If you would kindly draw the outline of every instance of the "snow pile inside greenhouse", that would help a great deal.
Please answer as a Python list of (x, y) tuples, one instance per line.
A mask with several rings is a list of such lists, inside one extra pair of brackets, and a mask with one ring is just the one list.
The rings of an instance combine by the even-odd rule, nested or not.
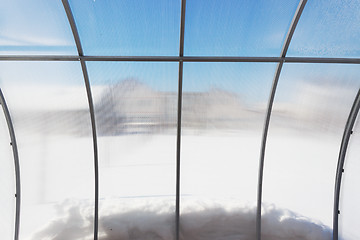
[[(156, 205), (145, 200), (128, 199), (120, 202), (110, 201), (100, 206), (101, 212), (99, 219), (99, 240), (108, 240), (148, 239), (169, 240), (174, 239), (175, 225), (175, 210), (170, 201), (160, 202)], [(180, 216), (180, 239), (185, 240), (217, 240), (221, 239), (236, 240), (255, 239), (255, 223), (256, 207), (248, 207), (227, 209), (218, 205), (205, 204), (200, 207), (187, 206)], [(331, 230), (322, 224), (287, 210), (277, 208), (273, 205), (263, 206), (262, 227), (262, 240), (276, 240), (280, 239), (295, 240), (326, 240), (331, 239)], [(63, 213), (62, 217), (56, 218), (32, 236), (33, 240), (49, 239), (58, 240), (63, 239), (84, 240), (93, 239), (93, 207), (90, 203), (69, 201), (64, 203), (57, 209)], [(140, 207), (141, 202), (144, 206)]]

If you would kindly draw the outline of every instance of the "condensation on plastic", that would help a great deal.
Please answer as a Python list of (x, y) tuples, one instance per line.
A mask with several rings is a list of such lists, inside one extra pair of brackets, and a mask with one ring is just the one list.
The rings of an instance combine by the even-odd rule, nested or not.
[(360, 0), (347, 0), (343, 1), (333, 0), (318, 0), (316, 1), (308, 1), (303, 12), (291, 42), (287, 55), (293, 57), (297, 56), (308, 57), (356, 57), (356, 58), (360, 56), (360, 47), (358, 40), (360, 37)]
[(288, 209), (296, 214), (299, 218), (303, 217), (317, 223), (321, 223), (331, 228), (332, 224), (333, 201), (335, 178), (339, 149), (345, 124), (358, 89), (360, 85), (359, 77), (360, 71), (357, 66), (352, 65), (322, 64), (285, 64), (282, 71), (279, 81), (270, 122), (265, 159), (263, 190), (263, 201), (264, 205), (272, 204), (276, 207)]
[[(33, 235), (57, 218), (67, 216), (76, 211), (78, 204), (94, 201), (94, 179), (93, 152), (90, 120), (85, 87), (79, 62), (0, 62), (0, 69), (1, 86), (11, 113), (17, 139), (21, 176), (22, 197), (20, 221), (20, 238), (25, 239), (32, 237), (36, 239), (41, 239), (41, 235)], [(70, 228), (80, 230), (81, 223), (75, 223), (71, 221), (53, 228), (53, 234), (60, 236)], [(91, 219), (92, 211), (87, 217)]]
[(360, 193), (359, 189), (358, 184), (360, 180), (359, 174), (360, 170), (360, 152), (359, 148), (360, 140), (360, 119), (358, 115), (354, 128), (352, 136), (351, 134), (344, 166), (344, 171), (342, 180), (340, 200), (339, 230), (339, 234), (343, 239), (350, 240), (355, 240), (360, 238), (360, 234), (358, 230), (358, 226), (360, 211), (359, 203), (360, 199)]

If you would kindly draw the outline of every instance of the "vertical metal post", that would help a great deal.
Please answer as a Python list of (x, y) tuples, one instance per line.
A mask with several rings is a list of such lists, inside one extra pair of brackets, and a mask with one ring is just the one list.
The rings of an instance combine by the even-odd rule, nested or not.
[(335, 183), (334, 199), (333, 218), (333, 240), (338, 240), (338, 223), (340, 211), (339, 210), (340, 192), (342, 175), (344, 170), (344, 166), (347, 149), (350, 138), (357, 116), (359, 112), (360, 104), (360, 89), (359, 89), (354, 101), (345, 126), (339, 153)]
[[(181, 141), (181, 129), (182, 107), (182, 92), (183, 70), (183, 62), (181, 59), (179, 62), (179, 67), (178, 90), (178, 105), (177, 114), (177, 138), (176, 161), (176, 200), (175, 223), (176, 224), (175, 231), (175, 239), (178, 240), (180, 239), (180, 169), (181, 165), (180, 163)], [(184, 38), (185, 24), (185, 20), (186, 0), (181, 0), (181, 11), (180, 36), (179, 57), (184, 57)]]
[(89, 107), (90, 116), (92, 129), (93, 142), (94, 154), (94, 166), (95, 194), (94, 199), (95, 197), (94, 212), (94, 240), (98, 240), (98, 217), (99, 195), (99, 180), (98, 159), (97, 136), (96, 130), (95, 117), (95, 113), (89, 78), (86, 66), (85, 60), (82, 59), (83, 55), (83, 51), (80, 39), (75, 22), (68, 0), (62, 0), (63, 5), (66, 12), (67, 17), (72, 30), (72, 31), (76, 45), (83, 74), (86, 89)]
[(301, 0), (298, 6), (287, 34), (280, 56), (283, 59), (278, 63), (274, 78), (270, 95), (268, 103), (263, 132), (262, 141), (260, 152), (258, 179), (257, 205), (256, 222), (256, 240), (261, 240), (261, 218), (262, 196), (263, 174), (264, 166), (264, 162), (266, 146), (267, 137), (270, 120), (272, 109), (273, 104), (278, 82), (281, 72), (284, 60), (294, 32), (301, 15), (306, 4), (307, 0)]
[(176, 219), (175, 223), (176, 225), (176, 240), (179, 240), (180, 230), (180, 166), (180, 158), (181, 136), (181, 119), (182, 97), (182, 85), (183, 65), (183, 61), (179, 62), (179, 73), (178, 94), (178, 112), (177, 119), (178, 117), (177, 124), (177, 147), (176, 154), (177, 152), (176, 161), (176, 213), (175, 211)]
[(20, 171), (19, 158), (15, 133), (10, 113), (7, 106), (5, 99), (1, 90), (0, 88), (0, 103), (2, 107), (6, 120), (7, 123), (10, 136), (12, 149), (13, 153), (15, 170), (16, 192), (15, 196), (16, 200), (15, 219), (14, 240), (18, 240), (19, 236), (20, 220), (20, 216), (21, 194), (20, 175)]

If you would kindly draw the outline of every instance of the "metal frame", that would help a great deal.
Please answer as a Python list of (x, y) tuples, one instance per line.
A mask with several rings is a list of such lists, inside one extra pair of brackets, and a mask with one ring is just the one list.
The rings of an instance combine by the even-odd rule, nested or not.
[(218, 56), (65, 56), (31, 55), (4, 55), (0, 57), (0, 61), (86, 61), (105, 61), (120, 62), (124, 61), (129, 62), (255, 62), (264, 63), (268, 62), (275, 63), (283, 62), (292, 63), (323, 63), (346, 64), (360, 64), (360, 58), (333, 58), (311, 57), (288, 57), (284, 56), (278, 57), (240, 57)]
[(359, 112), (360, 106), (360, 89), (359, 89), (354, 101), (346, 123), (343, 135), (340, 149), (339, 154), (336, 175), (335, 186), (334, 197), (333, 220), (333, 240), (338, 240), (338, 223), (340, 211), (339, 208), (340, 195), (341, 181), (344, 170), (344, 166), (346, 154), (351, 134), (357, 117)]
[[(267, 138), (273, 104), (279, 79), (284, 62), (291, 63), (315, 63), (350, 64), (360, 64), (360, 58), (332, 58), (310, 57), (286, 57), (287, 51), (289, 47), (292, 37), (307, 1), (308, 0), (300, 0), (299, 4), (292, 21), (283, 45), (280, 57), (241, 57), (219, 56), (184, 56), (185, 13), (186, 7), (186, 0), (181, 0), (180, 42), (179, 51), (179, 56), (84, 56), (79, 34), (76, 25), (68, 0), (62, 0), (63, 5), (73, 34), (78, 54), (77, 56), (67, 55), (60, 56), (54, 55), (6, 55), (0, 56), (0, 61), (78, 61), (80, 62), (86, 88), (91, 121), (94, 153), (95, 195), (94, 226), (94, 240), (98, 240), (99, 196), (99, 178), (97, 138), (94, 107), (89, 78), (86, 63), (88, 61), (96, 61), (159, 62), (179, 62), (178, 90), (177, 131), (176, 160), (176, 191), (175, 228), (175, 239), (179, 240), (180, 236), (180, 177), (181, 128), (182, 104), (183, 62), (247, 62), (270, 63), (278, 63), (276, 69), (270, 94), (264, 124), (260, 153), (258, 177), (257, 207), (256, 218), (256, 239), (261, 240), (261, 215), (263, 172)], [(341, 180), (347, 148), (353, 127), (360, 108), (360, 89), (352, 106), (346, 126), (345, 127), (339, 154), (335, 184), (333, 218), (333, 239), (338, 240), (338, 221)], [(16, 204), (15, 235), (14, 239), (18, 240), (20, 219), (20, 207), (21, 197), (19, 160), (15, 135), (10, 115), (3, 95), (0, 88), (0, 104), (2, 105), (8, 126), (12, 145), (15, 165), (16, 183)]]
[[(262, 143), (260, 151), (259, 169), (258, 176), (258, 184), (257, 201), (256, 224), (256, 239), (261, 240), (261, 215), (262, 195), (263, 173), (267, 137), (268, 131), (274, 99), (277, 87), (278, 82), (281, 72), (284, 61), (279, 61), (275, 74), (269, 99), (263, 132)], [(307, 0), (300, 1), (292, 21), (283, 46), (281, 53), (280, 58), (284, 59), (286, 55), (289, 46), (294, 32), (301, 15), (306, 4)]]
[(177, 136), (176, 157), (176, 193), (175, 214), (175, 240), (179, 240), (180, 234), (180, 176), (181, 170), (180, 172), (181, 164), (180, 156), (181, 154), (181, 128), (182, 106), (182, 90), (183, 68), (183, 62), (179, 62), (179, 70), (178, 91), (178, 100), (177, 121)]
[(8, 127), (11, 143), (13, 154), (15, 170), (16, 192), (15, 194), (16, 202), (15, 219), (14, 240), (18, 240), (19, 236), (20, 220), (21, 195), (20, 173), (19, 157), (18, 152), (16, 138), (14, 129), (10, 113), (7, 106), (4, 96), (1, 89), (0, 90), (0, 103), (2, 107), (6, 120)]
[(98, 218), (99, 196), (99, 180), (98, 159), (97, 136), (96, 131), (95, 114), (93, 100), (91, 90), (88, 73), (87, 71), (86, 64), (84, 59), (82, 59), (83, 54), (83, 50), (82, 48), (80, 39), (75, 22), (68, 0), (62, 0), (63, 5), (66, 12), (67, 17), (70, 24), (76, 45), (79, 57), (78, 58), (80, 61), (84, 79), (85, 83), (88, 101), (91, 121), (93, 141), (94, 155), (94, 162), (95, 190), (94, 222), (94, 240), (98, 240)]
[[(176, 198), (175, 225), (176, 223), (175, 232), (175, 239), (178, 240), (180, 239), (180, 174), (181, 162), (180, 158), (181, 150), (181, 129), (182, 107), (182, 93), (183, 71), (183, 61), (179, 60), (179, 67), (178, 90), (178, 105), (177, 114), (178, 112), (177, 119), (177, 138), (176, 161)], [(186, 0), (181, 0), (181, 14), (180, 29), (179, 58), (183, 58), (184, 54), (184, 45), (185, 23)]]

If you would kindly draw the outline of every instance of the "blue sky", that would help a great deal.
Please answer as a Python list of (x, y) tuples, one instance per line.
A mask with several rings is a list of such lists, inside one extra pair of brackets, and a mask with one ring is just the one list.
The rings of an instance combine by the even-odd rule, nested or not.
[(108, 62), (87, 62), (87, 67), (91, 85), (113, 85), (125, 79), (133, 78), (148, 85), (155, 90), (162, 91), (172, 91), (176, 92), (178, 87), (178, 69), (179, 67), (177, 62)]
[[(297, 0), (188, 0), (186, 12), (185, 41), (185, 55), (262, 56), (279, 56), (283, 41), (299, 1)], [(85, 54), (92, 55), (179, 55), (180, 0), (84, 0), (80, 1), (69, 0), (77, 24)], [(35, 0), (31, 1), (19, 0), (4, 0), (0, 9), (0, 54), (49, 54), (76, 55), (76, 50), (70, 27), (61, 1)], [(360, 37), (360, 5), (358, 0), (309, 0), (302, 15), (290, 46), (288, 56), (360, 57), (360, 45), (357, 41)]]
[[(185, 35), (185, 55), (220, 56), (279, 56), (285, 36), (298, 4), (298, 0), (187, 0)], [(71, 0), (70, 3), (79, 32), (85, 54), (90, 55), (154, 55), (177, 56), (179, 51), (180, 0), (123, 0), (119, 1), (101, 0)], [(0, 15), (0, 54), (42, 54), (77, 55), (74, 40), (61, 1), (36, 0), (32, 1), (14, 0), (1, 2)], [(309, 0), (296, 30), (288, 52), (289, 56), (357, 57), (360, 55), (360, 13), (360, 5), (357, 0), (338, 1), (334, 0)], [(251, 85), (256, 86), (262, 84), (266, 85), (272, 80), (275, 69), (274, 64), (236, 63), (185, 63), (184, 68), (184, 91), (201, 91), (213, 86), (222, 87), (236, 91), (242, 91)], [(158, 90), (177, 90), (178, 63), (110, 63), (88, 62), (91, 84), (106, 84), (126, 78), (132, 77), (148, 83)], [(33, 81), (54, 83), (71, 84), (68, 68), (81, 73), (79, 63), (59, 64), (55, 62), (36, 67), (35, 64), (5, 63), (3, 71), (16, 71), (21, 68), (24, 74), (1, 73), (0, 78), (4, 81), (11, 76), (18, 75), (25, 80), (28, 71), (44, 71)], [(51, 71), (51, 69), (64, 69), (63, 74), (61, 70)], [(292, 77), (296, 78), (295, 69)]]
[[(213, 88), (217, 88), (230, 91), (262, 101), (266, 99), (269, 93), (276, 65), (275, 63), (197, 63), (185, 62), (183, 72), (183, 91), (187, 92), (207, 91)], [(88, 62), (87, 65), (91, 83), (93, 85), (98, 85), (115, 84), (124, 79), (131, 77), (143, 82), (156, 90), (177, 92), (178, 86), (178, 63), (174, 62), (168, 63), (122, 62)], [(161, 78), (161, 84), (158, 83)]]
[(287, 56), (325, 57), (360, 57), (360, 46), (359, 42), (360, 36), (360, 4), (359, 0), (309, 0), (307, 3), (297, 27), (290, 45)]
[(259, 1), (247, 0), (240, 1), (236, 0), (217, 1), (197, 0), (187, 1), (185, 35), (185, 54), (190, 55), (248, 56), (279, 56), (280, 54), (282, 45), (298, 4), (298, 0), (279, 1), (277, 0), (257, 0)]
[(76, 23), (78, 27), (85, 54), (94, 55), (178, 55), (179, 39), (180, 13), (180, 1), (158, 0), (154, 1), (144, 0), (134, 0), (111, 1), (103, 0), (91, 1), (69, 1), (74, 14)]
[(27, 55), (40, 54), (50, 54), (73, 55), (77, 54), (76, 48), (74, 42), (72, 33), (62, 5), (61, 1), (35, 0), (30, 1), (20, 0), (6, 0), (1, 1), (0, 14), (0, 54), (4, 55), (9, 54)]
[(294, 63), (285, 63), (282, 69), (276, 93), (275, 102), (279, 102), (293, 100), (299, 94), (304, 86), (316, 86), (317, 89), (322, 89), (326, 91), (330, 88), (338, 88), (338, 95), (341, 96), (342, 90), (347, 89), (354, 92), (354, 96), (342, 96), (346, 98), (353, 100), (357, 91), (360, 86), (359, 75), (360, 77), (360, 67), (356, 64), (316, 64)]
[[(185, 55), (221, 55), (234, 56), (238, 55), (247, 56), (278, 56), (281, 50), (281, 46), (297, 6), (299, 0), (281, 1), (271, 0), (255, 1), (249, 0), (245, 1), (231, 0), (221, 1), (195, 0), (187, 1), (185, 35)], [(179, 49), (180, 15), (180, 0), (159, 0), (155, 1), (143, 0), (108, 1), (104, 0), (98, 1), (71, 1), (71, 5), (86, 54), (93, 55), (178, 55)]]

